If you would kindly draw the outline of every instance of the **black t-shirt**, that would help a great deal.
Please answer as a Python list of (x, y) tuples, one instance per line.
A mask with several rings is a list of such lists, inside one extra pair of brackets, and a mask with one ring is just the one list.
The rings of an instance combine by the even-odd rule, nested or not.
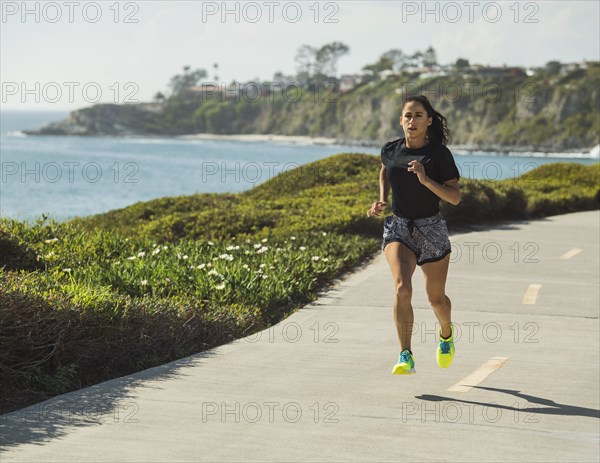
[(438, 183), (442, 184), (447, 181), (455, 178), (459, 179), (460, 175), (451, 152), (446, 146), (439, 142), (431, 142), (421, 148), (415, 149), (406, 148), (404, 137), (384, 144), (381, 151), (381, 159), (386, 168), (386, 174), (392, 190), (392, 211), (395, 215), (413, 219), (433, 216), (439, 212), (439, 204), (440, 198), (425, 186), (420, 183), (416, 174), (408, 171), (408, 162), (415, 159), (420, 161), (424, 166), (427, 176)]

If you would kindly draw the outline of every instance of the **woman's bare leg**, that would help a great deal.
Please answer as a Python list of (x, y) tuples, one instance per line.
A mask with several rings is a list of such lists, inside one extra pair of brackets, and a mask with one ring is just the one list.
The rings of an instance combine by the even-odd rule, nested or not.
[(425, 283), (425, 289), (430, 303), (433, 308), (441, 328), (441, 335), (445, 338), (449, 337), (451, 333), (450, 324), (451, 326), (451, 301), (445, 293), (445, 287), (449, 264), (450, 254), (439, 261), (426, 263), (421, 266), (424, 275)]
[(411, 350), (411, 342), (414, 318), (411, 301), (412, 297), (412, 284), (411, 279), (416, 267), (416, 257), (414, 253), (402, 243), (396, 242), (387, 244), (384, 251), (391, 271), (394, 282), (395, 293), (394, 304), (394, 319), (401, 351), (407, 349)]

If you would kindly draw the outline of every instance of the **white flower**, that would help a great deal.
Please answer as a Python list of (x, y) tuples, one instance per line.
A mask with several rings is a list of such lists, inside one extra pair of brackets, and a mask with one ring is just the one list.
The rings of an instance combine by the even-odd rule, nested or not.
[(205, 265), (207, 264), (201, 263), (203, 264), (199, 264), (197, 267), (197, 269), (202, 269), (207, 266)]
[(231, 245), (226, 248), (226, 250), (232, 251), (230, 250), (237, 250), (239, 249), (239, 245), (234, 246), (232, 245)]
[(255, 249), (262, 247), (262, 245), (260, 244), (255, 244), (253, 245)]
[(51, 238), (53, 239), (48, 239), (44, 241), (47, 243), (52, 243), (58, 241), (58, 238)]
[(263, 268), (267, 265), (264, 263), (263, 263), (259, 265), (259, 268)]
[(148, 281), (144, 279), (144, 280), (141, 281), (141, 285), (145, 286), (146, 284), (147, 286)]
[(51, 251), (44, 257), (46, 258), (50, 258), (56, 256), (56, 254), (52, 251)]
[(296, 240), (296, 237), (295, 236), (291, 236), (290, 239), (292, 240)]
[(248, 264), (244, 264), (242, 267), (245, 269), (249, 269), (249, 268)]
[(322, 232), (322, 236), (326, 236), (327, 234), (327, 232)]
[(183, 255), (183, 259), (186, 260), (184, 259), (188, 259), (188, 255)]
[(243, 253), (246, 255), (250, 254), (250, 251), (247, 250)]
[(167, 277), (165, 278), (167, 282), (171, 282), (170, 278)]
[(215, 287), (218, 290), (223, 290), (225, 288), (225, 284), (223, 283)]
[(210, 262), (205, 265), (209, 268), (213, 267), (212, 266), (212, 262), (211, 264)]
[(154, 248), (158, 245), (155, 243), (151, 246)]
[(320, 257), (318, 256), (313, 256), (312, 259), (314, 261), (318, 261)]
[(218, 258), (231, 261), (233, 260), (233, 256), (230, 254), (222, 254), (218, 256), (220, 257)]
[(299, 250), (302, 251), (306, 250), (306, 247), (302, 246), (301, 247), (300, 245)]
[(329, 261), (329, 258), (323, 258), (322, 261), (327, 262)]
[(256, 251), (258, 252), (256, 253), (260, 254), (266, 252), (268, 249), (268, 247), (264, 246), (262, 247)]
[(268, 240), (269, 239), (265, 238), (260, 241), (263, 243), (264, 243), (268, 241)]
[(164, 245), (163, 248), (163, 250), (167, 250), (168, 248), (168, 246)]
[(159, 253), (161, 249), (162, 248), (158, 247), (154, 250), (153, 249), (152, 255), (155, 255)]
[(64, 268), (63, 271), (66, 272), (71, 272), (72, 269), (70, 268)]
[(140, 252), (136, 255), (139, 257), (143, 257), (145, 256), (145, 252), (141, 251), (143, 252)]
[(132, 256), (127, 258), (129, 260), (135, 260), (136, 258), (136, 256)]
[(219, 274), (216, 270), (212, 269), (214, 270), (210, 270), (208, 273), (208, 275), (217, 275)]
[(275, 267), (271, 265), (270, 264), (269, 269), (275, 269)]
[(212, 241), (208, 241), (208, 245), (211, 246), (215, 245), (214, 244)]
[(264, 279), (267, 279), (269, 277), (266, 275), (262, 275), (263, 280)]

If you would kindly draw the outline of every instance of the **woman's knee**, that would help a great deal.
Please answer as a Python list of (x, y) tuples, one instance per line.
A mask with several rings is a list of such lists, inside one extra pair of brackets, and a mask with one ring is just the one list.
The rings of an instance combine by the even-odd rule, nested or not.
[(395, 286), (395, 291), (396, 297), (402, 301), (410, 301), (412, 297), (412, 285), (409, 283), (401, 282), (397, 282)]
[(428, 299), (431, 306), (436, 308), (440, 307), (450, 306), (450, 300), (446, 295), (442, 294), (437, 294), (433, 295), (428, 295)]

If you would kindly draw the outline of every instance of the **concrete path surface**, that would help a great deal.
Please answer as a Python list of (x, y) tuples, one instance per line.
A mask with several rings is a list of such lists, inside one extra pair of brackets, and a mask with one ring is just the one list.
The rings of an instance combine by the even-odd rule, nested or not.
[(206, 352), (68, 394), (0, 417), (2, 444), (1, 462), (26, 462), (291, 461), (600, 461), (599, 235), (600, 212), (592, 211), (511, 224), (452, 236), (453, 250), (447, 285), (457, 335), (455, 360), (449, 369), (440, 369), (435, 362), (437, 322), (424, 294), (422, 272), (418, 268), (413, 276), (415, 323), (413, 342), (417, 374), (397, 377), (390, 373), (400, 351), (392, 316), (394, 286), (384, 253), (380, 253), (370, 264), (350, 275), (315, 301), (268, 330)]

